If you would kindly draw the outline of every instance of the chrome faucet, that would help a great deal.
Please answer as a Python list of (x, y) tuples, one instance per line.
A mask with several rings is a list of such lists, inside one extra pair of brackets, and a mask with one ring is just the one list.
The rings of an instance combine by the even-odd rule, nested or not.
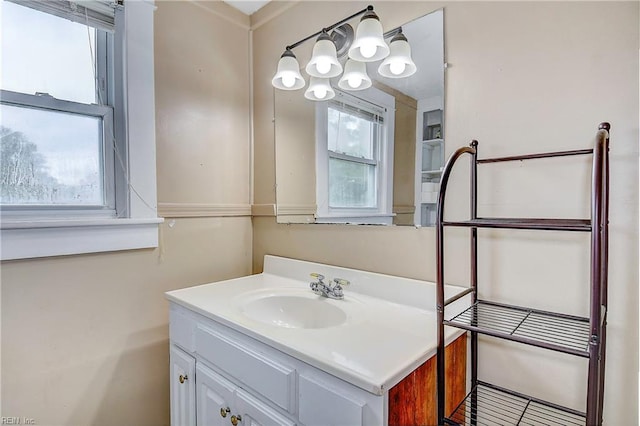
[(342, 287), (350, 284), (348, 280), (343, 279), (339, 278), (333, 278), (332, 283), (326, 284), (324, 281), (325, 277), (323, 275), (316, 273), (311, 273), (310, 275), (318, 280), (317, 282), (311, 282), (310, 287), (314, 293), (318, 294), (318, 295), (333, 299), (343, 299), (344, 297), (343, 289)]

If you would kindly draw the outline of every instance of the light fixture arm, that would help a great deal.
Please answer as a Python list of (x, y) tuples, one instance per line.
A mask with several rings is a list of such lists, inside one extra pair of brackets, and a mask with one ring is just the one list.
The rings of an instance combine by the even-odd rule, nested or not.
[(383, 38), (388, 39), (386, 38), (391, 38), (398, 34), (402, 33), (402, 27), (400, 26), (388, 31), (383, 34)]
[(349, 21), (354, 18), (364, 14), (369, 11), (373, 11), (374, 9), (373, 5), (368, 5), (366, 8), (342, 20), (335, 23), (334, 24), (306, 37), (286, 47), (286, 50), (291, 50), (307, 41), (316, 37), (323, 33), (327, 33), (337, 27)]

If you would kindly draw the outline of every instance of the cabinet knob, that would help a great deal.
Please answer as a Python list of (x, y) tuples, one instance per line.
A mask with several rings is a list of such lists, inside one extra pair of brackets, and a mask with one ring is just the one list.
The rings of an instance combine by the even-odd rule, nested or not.
[(220, 408), (220, 413), (221, 417), (225, 418), (228, 415), (226, 414), (231, 412), (231, 411), (229, 407), (225, 407), (227, 408)]
[(239, 415), (232, 415), (230, 420), (233, 426), (237, 426), (239, 421), (240, 423), (242, 420), (241, 416)]
[(186, 375), (180, 375), (179, 378), (179, 382), (182, 384), (186, 381), (188, 380), (188, 376)]

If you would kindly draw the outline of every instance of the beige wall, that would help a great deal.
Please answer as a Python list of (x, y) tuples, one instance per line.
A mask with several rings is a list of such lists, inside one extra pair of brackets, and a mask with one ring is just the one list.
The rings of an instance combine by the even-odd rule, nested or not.
[(393, 214), (394, 212), (393, 225), (414, 225), (415, 199), (416, 143), (417, 100), (383, 84), (376, 82), (374, 86), (394, 96), (395, 100), (394, 154), (393, 183)]
[[(249, 216), (250, 158), (248, 18), (222, 4), (195, 5), (191, 3), (160, 1), (155, 15), (156, 107), (158, 190), (160, 212), (171, 211), (170, 215), (193, 215), (199, 217), (167, 219), (161, 228), (159, 249), (7, 262), (2, 262), (2, 415), (33, 417), (40, 425), (158, 425), (169, 424), (168, 305), (162, 294), (168, 290), (245, 275), (251, 273), (252, 229)], [(238, 217), (214, 217), (229, 213)]]
[[(638, 2), (551, 2), (439, 3), (394, 1), (374, 3), (385, 28), (393, 27), (443, 6), (445, 10), (445, 54), (448, 64), (445, 97), (446, 148), (448, 153), (474, 138), (480, 141), (480, 157), (590, 147), (599, 121), (612, 122), (611, 177), (609, 338), (605, 403), (605, 418), (608, 425), (637, 424), (638, 420), (638, 118)], [(483, 231), (480, 249), (480, 274), (481, 296), (548, 309), (586, 315), (588, 303), (588, 238), (584, 235), (550, 233)], [(261, 271), (263, 255), (268, 253), (430, 280), (435, 278), (434, 230), (430, 229), (328, 225), (278, 225), (273, 218), (255, 218), (253, 229), (253, 271)], [(510, 164), (480, 171), (480, 215), (499, 215), (588, 217), (589, 164), (579, 159)], [(255, 168), (254, 186), (256, 203), (274, 203), (273, 91), (269, 81), (284, 47), (311, 32), (310, 16), (320, 28), (362, 8), (364, 3), (333, 2), (330, 7), (312, 2), (299, 2), (272, 19), (254, 29), (255, 157), (260, 159)], [(485, 340), (481, 350), (480, 377), (584, 410), (585, 362), (572, 357)], [(469, 272), (467, 232), (448, 230), (447, 281), (467, 285)], [(468, 175), (462, 166), (452, 179), (451, 198), (447, 205), (449, 217), (462, 217), (468, 213), (467, 187)], [(309, 59), (304, 48), (298, 55), (301, 65)], [(277, 4), (258, 13), (273, 14)]]

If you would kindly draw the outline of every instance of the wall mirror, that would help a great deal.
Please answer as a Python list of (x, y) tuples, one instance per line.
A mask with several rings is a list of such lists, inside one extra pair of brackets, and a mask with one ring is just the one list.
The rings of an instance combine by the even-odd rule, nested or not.
[[(291, 91), (275, 90), (275, 126), (277, 223), (338, 223), (431, 226), (435, 220), (435, 204), (444, 158), (444, 51), (443, 10), (438, 10), (402, 25), (402, 31), (408, 39), (417, 71), (410, 77), (395, 79), (383, 77), (377, 72), (380, 61), (367, 64), (367, 72), (373, 83), (371, 88), (361, 91), (340, 91), (337, 79), (331, 81), (337, 95), (330, 101), (317, 102), (306, 99), (303, 90)], [(344, 65), (346, 55), (339, 59)], [(309, 77), (302, 71), (308, 83)]]

